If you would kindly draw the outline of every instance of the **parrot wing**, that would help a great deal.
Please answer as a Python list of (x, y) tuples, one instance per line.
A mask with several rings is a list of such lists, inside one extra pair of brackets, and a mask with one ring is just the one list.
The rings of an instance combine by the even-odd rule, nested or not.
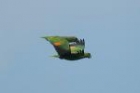
[(79, 41), (75, 43), (75, 42), (70, 45), (71, 54), (75, 54), (82, 53), (83, 54), (84, 53), (85, 43), (84, 38), (83, 40), (79, 40)]
[(69, 47), (69, 42), (64, 38), (57, 36), (50, 36), (46, 37), (46, 39), (47, 40), (52, 44), (59, 55), (60, 56), (66, 55), (71, 53), (70, 46)]

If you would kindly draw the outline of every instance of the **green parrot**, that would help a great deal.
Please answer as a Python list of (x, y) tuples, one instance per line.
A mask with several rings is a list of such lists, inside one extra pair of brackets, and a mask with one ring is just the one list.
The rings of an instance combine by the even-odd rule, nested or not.
[(56, 57), (61, 59), (72, 60), (76, 60), (86, 58), (91, 58), (91, 54), (89, 53), (85, 53), (84, 50), (85, 46), (85, 42), (83, 38), (83, 41), (82, 39), (78, 40), (78, 38), (73, 36), (46, 36), (41, 38), (44, 38), (51, 43), (54, 47), (58, 54), (59, 55), (55, 55), (52, 57)]

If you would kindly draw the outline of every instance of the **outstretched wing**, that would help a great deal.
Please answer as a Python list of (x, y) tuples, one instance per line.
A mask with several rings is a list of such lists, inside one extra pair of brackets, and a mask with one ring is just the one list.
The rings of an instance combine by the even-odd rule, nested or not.
[(78, 38), (74, 36), (62, 36), (62, 38), (65, 38), (69, 43), (72, 42), (78, 42)]
[(71, 53), (69, 45), (69, 42), (64, 38), (57, 36), (49, 36), (44, 38), (49, 41), (54, 47), (57, 52), (60, 56), (64, 56), (63, 55)]
[(85, 43), (84, 39), (82, 40), (77, 41), (79, 42), (75, 42), (70, 45), (71, 53), (72, 54), (84, 53)]

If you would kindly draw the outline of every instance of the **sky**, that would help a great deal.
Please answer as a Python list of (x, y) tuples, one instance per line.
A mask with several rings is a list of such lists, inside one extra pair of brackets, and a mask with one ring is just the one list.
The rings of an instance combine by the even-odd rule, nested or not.
[[(140, 93), (140, 55), (139, 57), (140, 49), (140, 25), (140, 0), (67, 0), (69, 1), (63, 0), (0, 0), (0, 68), (0, 93)], [(86, 43), (85, 51), (92, 54), (92, 59), (84, 59), (76, 61), (68, 61), (50, 57), (51, 55), (56, 54), (54, 49), (51, 44), (40, 37), (45, 36), (52, 36), (50, 35), (69, 36), (76, 36), (79, 38), (84, 38)]]

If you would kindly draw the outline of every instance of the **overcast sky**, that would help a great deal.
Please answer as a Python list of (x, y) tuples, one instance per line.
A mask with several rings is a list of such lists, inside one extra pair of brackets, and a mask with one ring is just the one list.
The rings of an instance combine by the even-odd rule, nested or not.
[[(140, 55), (139, 57), (140, 49), (140, 0), (67, 0), (1, 0), (0, 3), (0, 93), (140, 93)], [(84, 38), (86, 43), (86, 47), (85, 51), (92, 54), (92, 59), (85, 59), (77, 61), (70, 61), (62, 60), (50, 57), (51, 55), (56, 54), (54, 49), (51, 44), (40, 37), (49, 35), (57, 35), (76, 36), (79, 38)]]

